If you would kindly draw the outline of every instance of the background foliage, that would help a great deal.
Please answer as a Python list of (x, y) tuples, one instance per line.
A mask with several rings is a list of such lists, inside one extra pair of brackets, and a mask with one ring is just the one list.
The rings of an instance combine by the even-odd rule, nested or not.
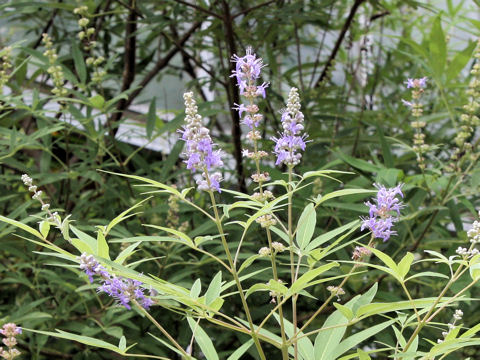
[[(183, 146), (173, 134), (184, 118), (180, 97), (185, 89), (193, 89), (202, 100), (199, 113), (207, 117), (220, 146), (232, 155), (226, 165), (227, 189), (244, 189), (252, 185), (247, 181), (254, 165), (241, 158), (241, 129), (237, 113), (231, 109), (240, 99), (231, 74), (230, 57), (251, 45), (267, 65), (262, 80), (270, 81), (269, 96), (260, 111), (265, 115), (264, 148), (271, 148), (270, 138), (279, 131), (280, 115), (289, 86), (299, 87), (310, 141), (299, 171), (327, 168), (354, 172), (338, 177), (343, 183), (323, 179), (302, 190), (303, 199), (342, 188), (369, 187), (375, 182), (390, 186), (406, 182), (406, 207), (397, 235), (379, 248), (398, 261), (407, 250), (423, 256), (423, 249), (435, 250), (449, 256), (466, 240), (465, 224), (471, 222), (478, 206), (479, 169), (475, 162), (467, 172), (460, 171), (451, 183), (445, 167), (449, 164), (464, 105), (475, 43), (480, 31), (480, 22), (472, 17), (478, 9), (476, 1), (409, 1), (403, 0), (305, 1), (114, 1), (83, 1), (95, 30), (90, 40), (98, 42), (94, 50), (85, 50), (86, 41), (78, 39), (80, 17), (72, 12), (79, 4), (74, 1), (15, 1), (0, 1), (1, 47), (13, 44), (13, 74), (3, 91), (0, 118), (0, 191), (2, 215), (17, 219), (27, 218), (34, 227), (40, 210), (19, 181), (20, 175), (27, 172), (46, 193), (56, 211), (70, 215), (77, 228), (92, 234), (96, 229), (85, 224), (103, 225), (139, 200), (146, 189), (135, 186), (135, 182), (99, 170), (129, 173), (188, 188), (193, 182), (178, 158)], [(116, 343), (123, 335), (137, 344), (137, 352), (171, 356), (146, 332), (155, 332), (149, 322), (134, 313), (112, 306), (112, 302), (98, 296), (76, 268), (49, 266), (58, 260), (38, 255), (39, 247), (13, 235), (13, 227), (0, 223), (0, 317), (29, 328), (40, 330), (62, 329)], [(217, 271), (209, 259), (171, 244), (144, 243), (130, 260), (154, 259), (141, 264), (143, 271), (189, 288), (197, 278), (208, 285)], [(28, 333), (19, 344), (26, 359), (115, 359), (110, 351), (90, 348), (78, 343), (49, 338), (45, 335)], [(430, 80), (423, 98), (426, 140), (433, 148), (428, 154), (428, 165), (423, 175), (411, 150), (413, 136), (409, 109), (400, 102), (410, 96), (403, 83), (407, 77), (426, 77)], [(142, 224), (165, 225), (169, 207), (165, 196), (153, 196), (143, 203), (140, 214), (124, 220), (111, 232), (110, 247), (117, 253), (129, 245), (128, 239), (141, 234), (158, 234)], [(364, 196), (357, 195), (323, 203), (318, 214), (315, 234), (320, 234), (365, 215)], [(371, 270), (349, 281), (345, 300), (379, 282), (378, 300), (395, 301), (403, 298), (394, 289), (393, 280)], [(64, 75), (65, 99), (55, 106), (49, 92), (53, 86), (40, 34), (50, 34)], [(214, 228), (180, 202), (178, 224), (187, 228), (190, 237), (210, 234)], [(223, 359), (246, 339), (205, 326)], [(179, 341), (188, 342), (190, 336), (179, 320), (182, 316), (154, 309), (153, 314)], [(126, 121), (134, 121), (142, 130), (140, 146), (119, 140), (118, 131)], [(418, 297), (435, 296), (441, 279), (420, 280), (411, 290)], [(267, 293), (250, 297), (254, 319), (271, 307)], [(107, 72), (102, 82), (94, 82), (95, 70), (85, 62), (89, 56), (105, 58), (101, 68)], [(480, 323), (477, 302), (471, 301), (465, 327)], [(311, 314), (318, 306), (315, 300), (303, 301), (298, 306), (304, 314)], [(253, 254), (262, 246), (252, 231), (245, 242)], [(350, 260), (353, 244), (336, 253), (332, 259)], [(381, 343), (394, 343), (393, 333), (381, 332), (374, 339)], [(425, 262), (425, 269), (448, 274), (448, 267)], [(154, 151), (148, 145), (163, 137), (167, 151)], [(321, 299), (329, 295), (320, 285), (311, 294)], [(475, 348), (465, 349), (462, 358), (480, 356)], [(273, 180), (283, 178), (281, 170), (269, 167)], [(202, 206), (203, 194), (192, 192), (192, 197)], [(372, 321), (357, 326), (357, 331), (376, 324)], [(222, 250), (219, 243), (208, 251), (220, 254)], [(475, 297), (479, 290), (474, 287), (469, 295)], [(252, 265), (251, 271), (260, 270), (262, 265)], [(306, 203), (296, 202), (299, 212)], [(50, 241), (61, 243), (52, 233)], [(239, 210), (230, 217), (243, 217)], [(274, 359), (276, 349), (267, 349)], [(261, 271), (253, 279), (263, 279)], [(249, 356), (256, 357), (253, 347)]]

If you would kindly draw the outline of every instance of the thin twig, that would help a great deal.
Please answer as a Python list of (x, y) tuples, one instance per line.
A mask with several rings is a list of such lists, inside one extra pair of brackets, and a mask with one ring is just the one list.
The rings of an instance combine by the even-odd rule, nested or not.
[[(235, 84), (235, 79), (231, 77), (229, 79), (229, 89), (228, 93), (229, 105), (232, 121), (232, 134), (234, 149), (234, 155), (236, 162), (236, 169), (238, 181), (238, 187), (241, 192), (246, 192), (245, 178), (243, 168), (242, 152), (241, 135), (240, 120), (238, 112), (233, 109), (235, 103), (240, 104), (238, 89)], [(230, 8), (227, 1), (223, 0), (224, 15), (224, 19), (223, 19), (227, 43), (230, 59), (236, 52), (236, 48), (234, 39), (233, 20), (230, 13)]]
[[(121, 91), (123, 92), (129, 90), (134, 80), (135, 76), (136, 50), (136, 37), (135, 33), (137, 28), (137, 12), (134, 11), (135, 5), (135, 0), (131, 0), (131, 9), (128, 16), (126, 24), (124, 55), (124, 65), (122, 87)], [(123, 112), (127, 106), (127, 99), (122, 99), (118, 102), (116, 111), (107, 121), (107, 126), (109, 129), (110, 135), (114, 138), (116, 134), (116, 129), (111, 128), (113, 124), (121, 119)]]
[(185, 5), (194, 9), (198, 11), (212, 16), (221, 20), (222, 20), (222, 17), (218, 14), (210, 10), (194, 4), (190, 3), (186, 1), (180, 0), (175, 0), (177, 3)]
[(336, 42), (320, 76), (315, 85), (315, 87), (319, 87), (323, 80), (326, 78), (330, 68), (340, 48), (341, 43), (342, 43), (347, 31), (352, 23), (355, 15), (359, 7), (362, 3), (367, 0), (356, 0), (352, 7), (348, 16), (341, 30)]
[(232, 15), (231, 18), (234, 19), (239, 16), (247, 14), (250, 12), (262, 7), (266, 6), (270, 4), (275, 3), (275, 0), (271, 0), (260, 4), (244, 10)]

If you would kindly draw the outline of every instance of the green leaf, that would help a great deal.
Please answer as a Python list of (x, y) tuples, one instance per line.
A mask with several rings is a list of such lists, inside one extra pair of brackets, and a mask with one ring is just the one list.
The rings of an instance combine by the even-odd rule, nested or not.
[[(314, 345), (315, 360), (330, 360), (335, 359), (332, 355), (345, 333), (347, 325), (341, 326), (340, 325), (348, 323), (347, 318), (338, 310), (336, 310), (327, 318), (321, 329), (335, 326), (340, 326), (335, 328), (320, 331), (316, 337)], [(359, 295), (343, 305), (351, 309), (355, 303), (359, 299)]]
[(414, 259), (414, 255), (412, 253), (408, 252), (407, 253), (401, 260), (398, 265), (398, 270), (400, 276), (403, 280), (409, 271), (412, 263)]
[(249, 288), (245, 295), (247, 297), (253, 293), (259, 291), (273, 291), (283, 295), (283, 294), (287, 294), (288, 290), (288, 288), (284, 285), (279, 282), (274, 280), (275, 279), (270, 279), (268, 283), (259, 283), (255, 284)]
[(78, 238), (79, 239), (76, 239), (72, 238), (71, 241), (74, 246), (81, 252), (86, 252), (90, 254), (95, 254), (96, 252), (97, 246), (97, 242), (94, 238), (78, 229), (72, 225), (69, 226), (72, 231)]
[(331, 262), (321, 266), (315, 269), (308, 271), (296, 280), (291, 287), (287, 293), (292, 295), (297, 293), (301, 290), (309, 286), (310, 281), (311, 281), (323, 273), (331, 269), (331, 268), (339, 266), (339, 263), (335, 262)]
[(370, 327), (351, 336), (340, 342), (331, 353), (331, 359), (335, 359), (359, 344), (363, 341), (376, 334), (388, 327), (396, 321), (396, 319), (392, 319), (377, 325)]
[(341, 189), (343, 190), (338, 190), (325, 195), (325, 196), (320, 197), (316, 202), (317, 206), (326, 201), (333, 198), (345, 196), (349, 195), (362, 194), (372, 194), (377, 192), (376, 190), (356, 189)]
[(469, 262), (469, 269), (470, 275), (474, 281), (477, 281), (480, 277), (480, 255), (475, 255)]
[(316, 221), (316, 214), (314, 205), (315, 204), (311, 203), (306, 206), (301, 215), (298, 221), (296, 232), (296, 241), (300, 249), (304, 249), (308, 245), (312, 238), (315, 229)]
[(254, 342), (253, 339), (250, 339), (232, 353), (227, 359), (228, 360), (239, 360), (246, 351), (252, 346)]
[(125, 336), (122, 336), (120, 339), (118, 347), (121, 351), (125, 351), (126, 349), (126, 340)]
[(175, 235), (186, 242), (188, 246), (194, 246), (194, 243), (192, 239), (187, 235), (182, 232), (178, 231), (174, 229), (171, 229), (167, 227), (165, 227), (154, 225), (147, 224), (143, 225), (145, 226), (158, 229), (172, 234)]
[[(373, 303), (361, 306), (358, 310), (356, 314), (357, 317), (368, 316), (401, 310), (412, 309), (412, 302), (408, 300), (404, 301), (400, 301), (389, 303)], [(434, 304), (436, 298), (424, 298), (420, 299), (414, 299), (413, 302), (416, 308), (420, 309), (428, 307)], [(449, 300), (449, 298), (443, 298), (441, 302), (437, 306), (441, 306), (443, 303)], [(460, 301), (461, 299), (456, 300)]]
[(243, 262), (237, 272), (237, 274), (239, 274), (245, 269), (251, 265), (255, 260), (261, 257), (259, 254), (255, 254), (249, 257), (244, 261)]
[(429, 59), (430, 65), (434, 73), (437, 77), (441, 76), (445, 67), (447, 54), (447, 50), (445, 38), (441, 23), (441, 18), (439, 15), (434, 21), (430, 34), (429, 47), (430, 54)]
[[(356, 225), (359, 223), (358, 220), (354, 220), (354, 221), (330, 231), (324, 234), (320, 235), (311, 241), (308, 245), (305, 250), (309, 252), (313, 250), (321, 245), (326, 242)], [(288, 238), (287, 236), (287, 240), (288, 242)]]
[(156, 114), (156, 99), (157, 98), (153, 97), (150, 103), (150, 104), (147, 116), (146, 130), (146, 134), (148, 139), (151, 139), (152, 135), (156, 122), (157, 117)]
[[(304, 179), (306, 179), (312, 177), (316, 177), (321, 176), (319, 177), (325, 176), (331, 174), (355, 174), (351, 172), (350, 172), (334, 170), (320, 170), (316, 171), (309, 171), (304, 173), (302, 177)], [(330, 176), (327, 177), (331, 178)]]
[(44, 238), (40, 232), (23, 223), (20, 222), (0, 215), (0, 221), (2, 221), (9, 224), (21, 229), (35, 236), (40, 239), (44, 240)]
[(359, 360), (371, 360), (371, 357), (364, 351), (360, 349), (357, 349), (357, 352)]
[(377, 131), (379, 138), (382, 150), (383, 160), (384, 158), (385, 166), (388, 168), (392, 168), (394, 167), (394, 163), (393, 156), (391, 152), (391, 147), (387, 142), (384, 135), (381, 125), (377, 125)]
[(222, 278), (222, 273), (220, 270), (215, 276), (209, 286), (205, 294), (205, 298), (206, 298), (205, 302), (207, 306), (214, 302), (220, 295), (221, 286)]
[(352, 308), (352, 311), (358, 316), (357, 312), (360, 307), (364, 305), (370, 304), (377, 292), (378, 288), (378, 283), (375, 283), (367, 292), (360, 296), (356, 302), (354, 304)]
[(355, 158), (345, 154), (343, 152), (339, 151), (335, 151), (335, 153), (340, 159), (354, 168), (369, 173), (374, 173), (378, 172), (381, 168), (381, 167), (370, 163), (364, 160)]
[(105, 232), (105, 236), (107, 236), (111, 229), (115, 226), (122, 221), (135, 214), (129, 215), (131, 216), (126, 216), (128, 213), (137, 208), (146, 201), (150, 199), (152, 197), (147, 197), (149, 198), (144, 199), (128, 209), (124, 211), (119, 215), (112, 220), (110, 222), (106, 228)]
[(129, 178), (133, 179), (149, 184), (167, 191), (168, 193), (173, 194), (179, 197), (180, 198), (182, 198), (182, 195), (178, 190), (171, 186), (166, 185), (160, 182), (143, 177), (134, 175), (124, 174), (107, 171), (102, 170), (98, 170), (100, 171), (111, 174), (115, 175)]
[[(297, 342), (298, 347), (298, 351), (301, 356), (304, 360), (314, 359), (314, 347), (311, 341), (308, 337), (300, 337), (305, 333), (301, 332), (298, 334), (300, 338)], [(286, 335), (290, 338), (292, 338), (294, 334), (293, 328), (293, 324), (289, 321), (287, 319), (283, 319), (284, 326)], [(280, 325), (280, 318), (278, 314), (274, 313), (273, 315)], [(294, 351), (291, 346), (288, 351)]]
[(476, 46), (476, 42), (471, 41), (467, 47), (462, 51), (457, 53), (451, 61), (446, 69), (447, 81), (451, 82), (450, 81), (458, 77), (463, 68), (465, 67), (472, 57), (472, 54)]
[(89, 98), (89, 102), (91, 106), (97, 109), (102, 110), (105, 103), (105, 99), (100, 95), (97, 94)]
[(201, 292), (201, 280), (199, 279), (197, 279), (192, 286), (191, 290), (190, 291), (190, 297), (196, 300), (199, 296)]
[(338, 309), (337, 310), (341, 312), (347, 320), (351, 321), (354, 317), (353, 311), (349, 308), (341, 304), (334, 302), (333, 303), (334, 307)]
[(428, 272), (423, 272), (415, 274), (405, 279), (405, 283), (406, 282), (418, 277), (438, 277), (446, 279), (448, 279), (450, 278), (446, 275), (434, 272), (426, 271)]
[(72, 41), (71, 43), (72, 47), (72, 56), (74, 61), (74, 65), (77, 73), (82, 84), (85, 84), (87, 79), (87, 73), (83, 55), (79, 48), (77, 43), (76, 41)]
[(219, 360), (218, 355), (212, 342), (207, 333), (191, 318), (187, 316), (187, 320), (190, 327), (197, 343), (207, 360)]
[(123, 250), (121, 252), (114, 261), (116, 263), (120, 264), (120, 265), (131, 255), (141, 242), (139, 241), (130, 245), (126, 248)]
[(458, 233), (462, 231), (463, 231), (463, 222), (460, 216), (460, 214), (458, 210), (458, 204), (456, 204), (454, 200), (451, 200), (446, 204), (449, 210), (449, 214), (457, 232)]
[(50, 223), (47, 221), (41, 221), (39, 224), (39, 229), (43, 237), (46, 238), (48, 235), (50, 228)]
[(110, 260), (109, 249), (109, 248), (108, 244), (106, 240), (102, 229), (97, 230), (97, 245), (96, 249), (97, 249), (96, 255), (107, 259)]
[(83, 344), (99, 348), (102, 348), (110, 350), (120, 354), (124, 354), (124, 350), (122, 350), (118, 347), (114, 345), (101, 340), (86, 336), (79, 335), (71, 333), (56, 329), (57, 332), (52, 332), (35, 330), (31, 329), (24, 329), (30, 332), (37, 333), (54, 337), (59, 338), (75, 341)]
[(373, 248), (369, 248), (387, 267), (393, 271), (393, 273), (400, 277), (400, 272), (397, 265), (391, 257), (377, 249)]

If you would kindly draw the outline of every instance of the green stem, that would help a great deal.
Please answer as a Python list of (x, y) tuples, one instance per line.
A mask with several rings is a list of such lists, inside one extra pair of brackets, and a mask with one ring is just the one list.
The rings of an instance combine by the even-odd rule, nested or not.
[[(288, 360), (288, 347), (285, 332), (283, 309), (281, 302), (281, 297), (277, 295), (277, 301), (279, 304), (278, 310), (279, 312), (279, 316), (280, 328), (282, 340), (282, 360)], [(267, 237), (271, 255), (272, 270), (275, 281), (278, 281), (278, 274), (276, 264), (276, 258), (272, 244), (271, 233), (269, 228), (267, 228)]]
[[(414, 340), (421, 330), (431, 319), (430, 317), (441, 300), (452, 284), (463, 274), (462, 269), (464, 264), (460, 264), (460, 265), (452, 277), (448, 282), (427, 313), (422, 320), (417, 326), (407, 343), (403, 350), (404, 354), (412, 344)], [(470, 251), (474, 245), (473, 243), (470, 247)], [(454, 298), (461, 294), (459, 293), (454, 296)], [(435, 315), (439, 312), (437, 311)], [(440, 308), (443, 309), (443, 307)], [(464, 259), (465, 261), (465, 256)]]
[[(288, 236), (289, 240), (290, 262), (291, 282), (292, 286), (295, 281), (295, 270), (294, 251), (292, 221), (293, 223), (292, 214), (292, 185), (291, 185), (293, 174), (293, 167), (289, 165), (288, 170), (288, 189), (287, 187), (288, 195)], [(293, 334), (297, 335), (296, 334), (297, 330), (297, 298), (294, 294), (292, 297), (292, 314)], [(298, 345), (295, 339), (293, 343), (294, 349), (294, 360), (298, 359)]]
[[(208, 192), (209, 193), (212, 204), (216, 221), (217, 228), (221, 237), (222, 244), (225, 252), (238, 290), (247, 318), (250, 328), (252, 337), (256, 346), (258, 352), (262, 360), (266, 360), (266, 358), (262, 348), (255, 330), (249, 309), (239, 277), (234, 266), (233, 261), (228, 245), (219, 216), (215, 198), (213, 193), (210, 189)], [(204, 169), (205, 174), (208, 185), (210, 186), (210, 181), (208, 175), (207, 169)]]
[(136, 306), (140, 311), (142, 313), (161, 331), (163, 335), (167, 337), (170, 342), (180, 351), (185, 358), (186, 359), (192, 359), (192, 358), (178, 343), (157, 321), (151, 316), (149, 312), (144, 309), (135, 299), (132, 299), (132, 303), (136, 305)]

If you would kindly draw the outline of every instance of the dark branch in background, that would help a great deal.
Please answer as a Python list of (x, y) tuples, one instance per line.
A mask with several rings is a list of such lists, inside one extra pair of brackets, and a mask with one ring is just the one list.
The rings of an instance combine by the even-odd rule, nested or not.
[[(235, 78), (229, 76), (229, 85), (227, 93), (228, 95), (229, 105), (232, 121), (232, 137), (234, 148), (234, 155), (236, 162), (236, 169), (238, 181), (238, 187), (240, 191), (246, 191), (245, 177), (243, 169), (241, 135), (240, 120), (238, 112), (233, 109), (235, 103), (239, 104), (240, 102), (238, 89), (235, 82)], [(228, 49), (230, 59), (236, 52), (233, 27), (233, 20), (230, 13), (230, 8), (227, 1), (223, 0), (222, 2), (224, 10), (224, 16), (223, 20), (224, 24), (226, 40)], [(233, 70), (233, 63), (229, 69)]]
[(316, 73), (320, 60), (320, 58), (325, 42), (326, 35), (328, 31), (328, 26), (330, 25), (330, 21), (333, 10), (334, 2), (332, 2), (328, 13), (328, 19), (326, 24), (326, 28), (323, 32), (319, 48), (317, 52), (311, 77), (309, 84), (309, 88), (311, 88), (315, 77)]
[(134, 12), (137, 17), (144, 18), (144, 15), (141, 13), (136, 9), (134, 1), (132, 1), (132, 4), (134, 5), (130, 5), (126, 4), (120, 0), (116, 0), (117, 3), (126, 8), (130, 11), (128, 12)]
[(319, 78), (315, 84), (315, 87), (318, 87), (326, 77), (333, 62), (340, 48), (342, 42), (345, 36), (347, 31), (352, 23), (355, 15), (359, 7), (362, 3), (367, 0), (356, 0), (352, 7), (348, 16), (340, 32), (339, 36), (329, 57)]
[(294, 25), (294, 31), (296, 44), (297, 58), (298, 67), (300, 84), (301, 90), (303, 94), (305, 92), (305, 88), (303, 78), (302, 65), (301, 56), (300, 45), (300, 41), (298, 33), (298, 27), (296, 23)]
[[(138, 86), (135, 90), (131, 92), (126, 101), (125, 109), (126, 109), (149, 83), (153, 80), (158, 73), (169, 64), (169, 62), (179, 51), (177, 47), (170, 50), (164, 57), (158, 60), (154, 66), (144, 77), (140, 82)], [(177, 43), (182, 47), (191, 36), (201, 25), (203, 21), (196, 21), (192, 26), (182, 37)]]
[[(92, 37), (93, 41), (95, 41), (98, 37), (98, 35), (103, 25), (104, 19), (105, 21), (106, 14), (104, 14), (108, 12), (111, 5), (112, 0), (105, 0), (105, 5), (103, 9), (103, 14), (100, 15), (96, 17), (95, 24), (95, 32)], [(95, 12), (98, 14), (100, 13), (100, 9), (101, 3), (97, 8)]]
[[(181, 48), (178, 44), (178, 33), (175, 27), (173, 25), (169, 27), (174, 37), (167, 36), (169, 35), (165, 33), (163, 34), (172, 41), (180, 50), (182, 55), (182, 59), (184, 66), (183, 70), (188, 73), (193, 80), (196, 80), (195, 84), (198, 92), (202, 98), (204, 102), (208, 101), (207, 97), (203, 89), (198, 80), (197, 74), (194, 67), (191, 62), (192, 60), (196, 65), (200, 67), (210, 75), (212, 79), (214, 79), (222, 83), (226, 86), (226, 84), (220, 80), (216, 78), (215, 74), (204, 67), (203, 64), (199, 63), (194, 56), (191, 55), (186, 52), (183, 46)], [(224, 134), (224, 131), (220, 123), (216, 121), (217, 117), (213, 115), (213, 122), (214, 126), (218, 129), (221, 134)]]
[[(50, 28), (53, 24), (55, 18), (59, 10), (58, 8), (55, 8), (53, 11), (51, 16), (47, 23), (40, 34), (39, 38), (37, 40), (33, 46), (33, 49), (35, 49), (41, 44), (42, 40), (43, 37), (41, 36), (45, 33), (49, 33), (48, 32)], [(63, 1), (64, 0), (59, 0), (58, 3), (62, 3)]]
[(192, 4), (186, 1), (180, 0), (175, 0), (177, 3), (185, 5), (194, 9), (198, 11), (212, 16), (218, 19), (222, 20), (222, 17), (218, 14), (210, 10), (194, 4)]
[[(131, 4), (132, 8), (129, 13), (126, 24), (124, 56), (124, 65), (122, 86), (121, 91), (123, 92), (129, 89), (134, 81), (135, 73), (136, 49), (136, 37), (135, 33), (137, 29), (137, 13), (134, 9), (135, 5), (135, 0), (131, 0)], [(107, 124), (112, 140), (115, 137), (117, 129), (112, 126), (115, 122), (121, 119), (123, 112), (128, 105), (127, 103), (127, 99), (121, 99), (117, 105), (117, 111), (108, 119)]]
[(377, 19), (381, 18), (385, 16), (390, 15), (390, 12), (389, 11), (385, 11), (380, 13), (374, 14), (370, 17), (370, 22), (372, 22)]
[(225, 87), (228, 86), (226, 82), (218, 78), (214, 72), (199, 61), (193, 56), (186, 51), (184, 47), (180, 45), (178, 39), (178, 35), (175, 28), (172, 25), (171, 30), (173, 35), (174, 33), (175, 38), (167, 33), (163, 32), (161, 33), (174, 44), (181, 53), (182, 57), (194, 62), (196, 66), (200, 68), (210, 75), (212, 79), (216, 81)]
[(275, 0), (271, 0), (252, 7), (232, 15), (231, 18), (232, 20), (239, 16), (248, 14), (250, 12), (262, 7), (266, 6), (270, 4), (275, 3)]

